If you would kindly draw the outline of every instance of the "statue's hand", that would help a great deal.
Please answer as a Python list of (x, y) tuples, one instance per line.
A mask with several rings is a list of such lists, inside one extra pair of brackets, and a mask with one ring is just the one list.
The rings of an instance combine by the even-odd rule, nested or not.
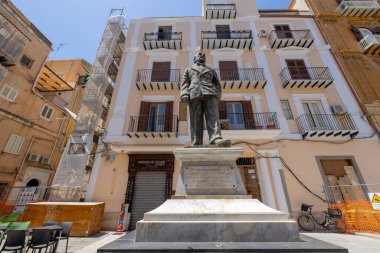
[(190, 96), (188, 95), (183, 95), (181, 98), (181, 102), (185, 103), (189, 103), (190, 101)]

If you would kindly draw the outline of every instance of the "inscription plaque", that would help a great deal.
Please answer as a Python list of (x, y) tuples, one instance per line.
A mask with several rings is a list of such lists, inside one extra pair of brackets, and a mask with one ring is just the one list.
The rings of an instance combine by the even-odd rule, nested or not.
[(237, 183), (234, 168), (230, 166), (187, 166), (184, 170), (184, 184), (186, 189), (188, 193), (209, 194), (217, 193), (222, 194), (230, 194), (236, 192)]

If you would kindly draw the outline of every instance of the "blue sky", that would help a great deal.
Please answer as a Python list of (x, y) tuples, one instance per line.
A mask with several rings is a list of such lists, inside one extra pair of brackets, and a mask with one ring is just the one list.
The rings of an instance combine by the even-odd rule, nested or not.
[[(128, 18), (149, 17), (182, 16), (195, 16), (200, 15), (201, 9), (201, 0), (13, 0), (12, 1), (37, 28), (52, 42), (55, 50), (50, 56), (50, 58), (59, 59), (82, 58), (86, 59), (89, 63), (93, 62), (104, 28), (107, 18), (112, 8), (120, 8), (124, 7)], [(291, 0), (257, 0), (259, 9), (276, 9), (287, 8), (288, 4)]]

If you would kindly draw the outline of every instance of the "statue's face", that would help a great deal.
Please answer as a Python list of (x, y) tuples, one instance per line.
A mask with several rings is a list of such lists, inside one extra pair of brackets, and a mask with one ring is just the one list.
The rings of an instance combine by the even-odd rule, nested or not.
[(195, 55), (194, 60), (195, 63), (199, 63), (204, 64), (206, 61), (206, 57), (204, 53), (199, 53)]

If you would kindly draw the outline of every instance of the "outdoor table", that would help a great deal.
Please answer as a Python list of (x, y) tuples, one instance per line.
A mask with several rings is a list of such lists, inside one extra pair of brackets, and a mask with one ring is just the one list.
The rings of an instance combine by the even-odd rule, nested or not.
[(51, 226), (46, 226), (36, 227), (32, 227), (28, 229), (29, 234), (32, 234), (33, 232), (33, 230), (43, 229), (47, 229), (51, 231), (55, 231), (59, 233), (58, 238), (52, 252), (55, 253), (57, 252), (58, 244), (60, 240), (59, 239), (61, 235), (62, 227), (61, 227), (57, 225), (53, 225)]

